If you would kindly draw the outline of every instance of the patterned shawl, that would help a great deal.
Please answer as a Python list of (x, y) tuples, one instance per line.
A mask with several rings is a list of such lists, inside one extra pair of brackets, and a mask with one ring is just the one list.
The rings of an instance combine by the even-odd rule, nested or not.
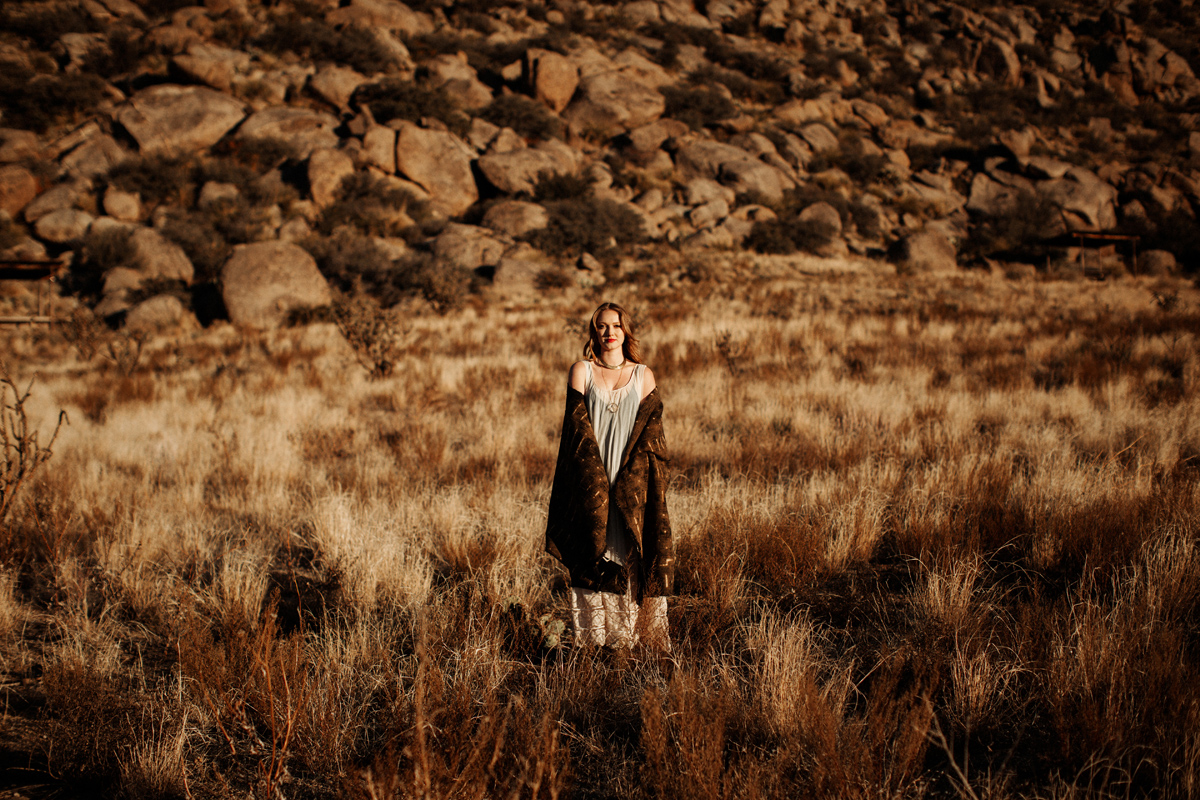
[(610, 501), (622, 515), (640, 558), (639, 595), (657, 596), (671, 594), (673, 573), (673, 547), (665, 494), (669, 477), (667, 469), (668, 454), (662, 421), (663, 404), (657, 388), (641, 401), (615, 482), (610, 487), (583, 394), (568, 386), (563, 426), (549, 506), (546, 536), (546, 550), (567, 566), (573, 587), (625, 592), (624, 573), (615, 582), (600, 574), (599, 564), (606, 545), (606, 532)]

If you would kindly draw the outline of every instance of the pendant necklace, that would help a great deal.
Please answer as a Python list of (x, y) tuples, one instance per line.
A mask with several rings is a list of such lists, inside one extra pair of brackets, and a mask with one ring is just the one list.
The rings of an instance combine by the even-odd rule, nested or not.
[[(628, 362), (624, 358), (620, 365), (613, 366), (606, 363), (601, 360), (594, 362), (606, 369), (613, 370), (621, 370)], [(616, 413), (619, 406), (618, 402), (614, 400), (610, 400), (606, 406), (606, 409), (611, 413)], [(615, 389), (607, 391), (611, 394)]]

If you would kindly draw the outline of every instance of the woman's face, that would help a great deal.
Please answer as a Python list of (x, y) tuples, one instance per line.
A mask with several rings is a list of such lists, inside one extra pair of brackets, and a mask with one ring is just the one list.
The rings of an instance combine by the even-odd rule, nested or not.
[[(601, 353), (609, 353), (615, 356), (623, 356), (623, 348), (625, 340), (625, 333), (621, 324), (619, 315), (616, 311), (609, 309), (602, 312), (596, 321), (596, 331)], [(609, 361), (622, 359), (609, 357)]]

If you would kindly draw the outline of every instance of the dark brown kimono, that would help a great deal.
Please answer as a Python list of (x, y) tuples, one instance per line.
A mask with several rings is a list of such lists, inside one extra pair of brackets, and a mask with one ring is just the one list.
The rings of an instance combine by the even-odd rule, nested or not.
[(631, 562), (639, 564), (638, 598), (671, 594), (673, 573), (673, 552), (670, 523), (665, 499), (668, 455), (662, 421), (663, 404), (657, 388), (641, 401), (615, 482), (610, 486), (583, 394), (568, 386), (562, 433), (549, 505), (545, 548), (567, 567), (573, 587), (623, 593), (627, 586), (624, 571), (616, 575), (601, 571), (601, 558), (606, 546), (607, 521), (611, 504), (622, 516), (638, 557)]

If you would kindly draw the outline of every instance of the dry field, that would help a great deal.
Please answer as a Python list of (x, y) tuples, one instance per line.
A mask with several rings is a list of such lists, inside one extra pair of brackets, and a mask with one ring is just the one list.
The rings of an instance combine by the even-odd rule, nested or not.
[[(414, 310), (402, 323), (403, 354), (391, 376), (372, 381), (329, 325), (259, 335), (220, 326), (188, 337), (149, 342), (138, 359), (98, 351), (86, 362), (59, 330), (4, 333), (7, 365), (21, 387), (35, 379), (26, 407), (44, 445), (60, 408), (70, 414), (47, 464), (23, 487), (0, 531), (0, 669), (4, 677), (3, 780), (26, 796), (447, 798), (1054, 797), (1194, 796), (1200, 789), (1200, 522), (1199, 294), (1189, 283), (1124, 278), (1103, 283), (1020, 280), (970, 273), (950, 278), (899, 277), (869, 265), (826, 271), (743, 263), (738, 281), (703, 263), (678, 287), (647, 274), (591, 297), (563, 295), (528, 306), (478, 302), (443, 316)], [(568, 365), (578, 354), (580, 324), (600, 298), (630, 306), (663, 392), (674, 473), (670, 504), (680, 557), (671, 654), (573, 649), (555, 569), (542, 552), (543, 525)]]

